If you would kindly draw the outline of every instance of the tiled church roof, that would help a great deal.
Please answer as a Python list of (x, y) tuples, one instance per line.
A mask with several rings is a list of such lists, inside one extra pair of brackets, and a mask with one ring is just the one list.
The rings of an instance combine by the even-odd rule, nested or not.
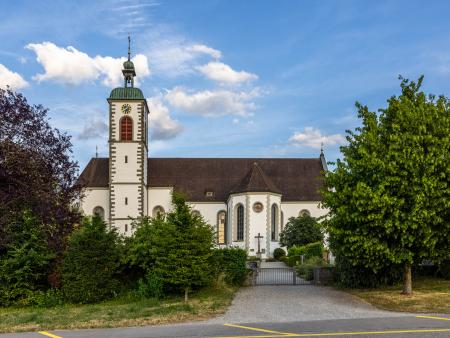
[[(318, 191), (322, 185), (321, 178), (323, 168), (320, 158), (279, 158), (275, 159), (235, 158), (148, 158), (148, 187), (174, 187), (176, 191), (186, 194), (189, 201), (205, 202), (210, 201), (227, 201), (229, 194), (237, 191), (242, 192), (260, 190), (281, 193), (283, 201), (317, 201), (322, 200)], [(89, 187), (108, 187), (109, 175), (108, 158), (92, 158), (80, 176), (79, 183)], [(206, 192), (214, 192), (212, 197), (207, 197)]]
[(255, 192), (270, 192), (277, 193), (281, 194), (281, 192), (267, 176), (261, 168), (256, 161), (255, 161), (245, 177), (243, 179), (238, 186), (233, 189), (230, 193)]

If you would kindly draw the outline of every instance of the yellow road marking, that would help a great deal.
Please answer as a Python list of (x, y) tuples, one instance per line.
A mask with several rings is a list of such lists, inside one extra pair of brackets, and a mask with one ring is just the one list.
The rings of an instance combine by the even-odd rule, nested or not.
[(46, 331), (39, 331), (38, 333), (42, 335), (43, 335), (53, 338), (61, 338), (63, 337), (58, 336)]
[(406, 333), (429, 333), (450, 332), (450, 328), (446, 329), (421, 329), (399, 330), (373, 331), (347, 332), (334, 332), (316, 333), (282, 334), (262, 335), (240, 336), (216, 336), (216, 338), (264, 338), (287, 337), (328, 337), (332, 336), (367, 335), (397, 334)]
[(421, 318), (432, 319), (441, 320), (450, 321), (450, 318), (443, 317), (427, 316), (416, 316), (416, 318)]
[(252, 327), (246, 326), (237, 325), (233, 324), (224, 324), (224, 326), (233, 327), (249, 330), (269, 333), (285, 336), (297, 335), (294, 333), (283, 332), (270, 330), (265, 329)]

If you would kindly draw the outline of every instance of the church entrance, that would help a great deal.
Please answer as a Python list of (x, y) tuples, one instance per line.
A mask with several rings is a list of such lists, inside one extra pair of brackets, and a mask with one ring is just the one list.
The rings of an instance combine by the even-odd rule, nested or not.
[(313, 283), (304, 279), (298, 276), (295, 270), (295, 268), (286, 266), (283, 262), (262, 262), (260, 267), (253, 269), (253, 286), (262, 285), (309, 285)]

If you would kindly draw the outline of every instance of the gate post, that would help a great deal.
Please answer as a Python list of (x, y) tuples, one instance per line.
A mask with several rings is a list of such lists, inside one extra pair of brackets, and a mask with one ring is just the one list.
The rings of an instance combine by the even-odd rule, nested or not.
[(296, 274), (295, 267), (292, 267), (293, 277), (293, 285), (296, 285)]

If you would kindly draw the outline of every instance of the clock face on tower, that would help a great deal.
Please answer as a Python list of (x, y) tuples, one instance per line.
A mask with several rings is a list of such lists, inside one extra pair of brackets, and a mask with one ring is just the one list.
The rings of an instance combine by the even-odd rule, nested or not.
[(131, 106), (128, 104), (123, 104), (121, 107), (121, 111), (125, 114), (129, 114), (131, 111)]

